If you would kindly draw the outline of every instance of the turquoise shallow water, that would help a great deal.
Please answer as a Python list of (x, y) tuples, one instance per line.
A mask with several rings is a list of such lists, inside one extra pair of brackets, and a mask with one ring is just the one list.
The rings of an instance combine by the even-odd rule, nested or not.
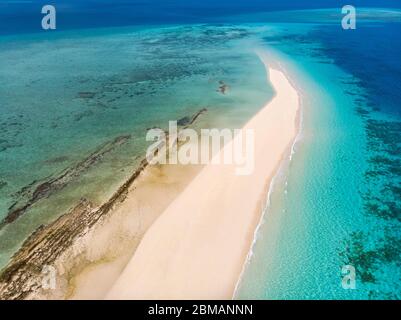
[[(274, 51), (303, 94), (303, 123), (292, 160), (284, 165), (277, 178), (259, 229), (250, 259), (247, 264), (236, 293), (238, 299), (258, 298), (279, 299), (399, 299), (401, 290), (400, 219), (400, 179), (398, 167), (400, 159), (400, 120), (395, 116), (398, 92), (396, 88), (389, 95), (376, 87), (379, 82), (389, 83), (388, 74), (394, 72), (393, 81), (399, 79), (399, 61), (385, 58), (390, 68), (384, 68), (381, 59), (373, 60), (369, 54), (352, 56), (346, 47), (347, 43), (334, 47), (332, 39), (336, 34), (340, 38), (340, 31), (330, 32), (325, 25), (295, 24), (277, 24), (269, 28), (263, 42)], [(343, 265), (352, 265), (356, 270), (356, 290), (346, 290), (341, 286)], [(365, 58), (365, 64), (370, 64), (370, 72), (376, 74), (375, 65), (381, 65), (382, 78), (372, 75), (366, 70), (361, 75), (346, 68), (352, 61)], [(390, 47), (381, 40), (377, 42), (386, 57), (396, 56), (399, 49), (397, 42)], [(369, 51), (372, 45), (362, 43)], [(343, 57), (335, 49), (345, 51)], [(388, 36), (394, 38), (390, 28)], [(341, 62), (348, 59), (348, 65)], [(365, 28), (375, 28), (372, 24)]]
[[(353, 79), (331, 64), (320, 65), (307, 59), (301, 62), (298, 57), (296, 65), (286, 56), (281, 55), (282, 64), (302, 93), (303, 113), (301, 132), (296, 143), (291, 161), (285, 164), (275, 182), (274, 189), (262, 224), (259, 230), (250, 263), (244, 275), (238, 294), (239, 298), (259, 297), (279, 299), (300, 298), (352, 298), (359, 297), (359, 292), (343, 290), (341, 286), (341, 260), (338, 252), (341, 248), (341, 241), (357, 226), (363, 226), (362, 200), (356, 191), (363, 182), (364, 155), (359, 152), (364, 143), (364, 134), (360, 119), (352, 111), (352, 99), (344, 97), (340, 84), (332, 81), (333, 77), (337, 79)], [(339, 102), (344, 109), (336, 108)], [(353, 168), (351, 173), (348, 168)]]
[[(145, 141), (147, 129), (155, 127), (167, 128), (169, 120), (189, 119), (201, 109), (208, 109), (194, 125), (205, 127), (228, 127), (239, 128), (272, 97), (272, 91), (267, 83), (264, 66), (253, 50), (251, 29), (239, 27), (180, 26), (176, 27), (103, 29), (63, 32), (51, 36), (30, 35), (0, 38), (0, 66), (2, 71), (0, 81), (1, 130), (0, 151), (0, 221), (14, 212), (16, 208), (23, 208), (32, 198), (34, 202), (15, 219), (0, 229), (0, 268), (25, 238), (40, 225), (54, 219), (84, 197), (98, 204), (107, 199), (132, 172), (144, 157), (150, 142)], [(58, 178), (51, 190), (45, 189), (44, 196), (35, 197), (35, 187)], [(224, 95), (218, 90), (223, 83), (229, 87)], [(82, 165), (82, 161), (94, 153), (89, 165)], [(69, 169), (67, 179), (59, 179)]]
[[(302, 127), (291, 160), (284, 163), (278, 175), (252, 251), (252, 256), (243, 273), (236, 295), (238, 299), (331, 299), (400, 298), (401, 270), (401, 200), (400, 82), (401, 72), (400, 60), (399, 12), (383, 10), (358, 26), (357, 31), (343, 32), (336, 22), (338, 15), (328, 11), (264, 14), (227, 18), (228, 24), (111, 28), (0, 37), (0, 219), (27, 203), (34, 194), (35, 187), (69, 172), (68, 179), (29, 206), (20, 216), (0, 229), (0, 269), (26, 238), (39, 226), (55, 219), (84, 196), (98, 205), (110, 196), (135, 168), (143, 157), (148, 144), (145, 140), (146, 128), (156, 127), (166, 128), (169, 120), (186, 119), (205, 107), (208, 111), (196, 121), (195, 127), (240, 127), (273, 96), (263, 67), (254, 50), (265, 50), (275, 64), (279, 63), (303, 95)], [(352, 264), (356, 269), (356, 290), (344, 290), (341, 286), (341, 267)], [(222, 82), (228, 85), (229, 91), (224, 95), (217, 90)], [(87, 167), (81, 163), (92, 154), (96, 155)]]

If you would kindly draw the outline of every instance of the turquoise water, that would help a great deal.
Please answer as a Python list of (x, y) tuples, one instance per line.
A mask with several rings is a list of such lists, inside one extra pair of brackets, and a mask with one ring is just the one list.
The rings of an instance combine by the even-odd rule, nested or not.
[[(18, 217), (0, 228), (0, 267), (4, 266), (11, 254), (16, 251), (24, 239), (40, 225), (53, 220), (84, 197), (97, 204), (104, 202), (132, 172), (145, 156), (146, 148), (152, 143), (145, 140), (147, 129), (155, 127), (168, 128), (168, 120), (178, 120), (190, 117), (203, 108), (208, 109), (194, 125), (205, 127), (240, 127), (272, 97), (272, 91), (267, 82), (264, 67), (250, 44), (252, 36), (250, 30), (240, 27), (179, 26), (175, 27), (99, 29), (63, 32), (48, 36), (42, 35), (9, 36), (0, 38), (0, 104), (1, 108), (0, 121), (1, 138), (0, 143), (0, 221), (18, 209), (30, 204)], [(43, 196), (35, 197), (35, 191), (41, 184), (50, 182), (54, 185)], [(222, 80), (229, 88), (225, 95), (218, 91)], [(89, 165), (81, 165), (92, 153), (96, 155)], [(68, 170), (68, 179), (58, 179)]]
[[(356, 31), (343, 31), (338, 23), (338, 12), (324, 11), (275, 13), (228, 17), (225, 24), (105, 28), (0, 37), (0, 220), (29, 204), (19, 215), (0, 227), (0, 268), (4, 266), (23, 241), (39, 226), (55, 219), (84, 197), (97, 204), (104, 202), (132, 172), (146, 153), (146, 128), (159, 127), (166, 128), (169, 120), (186, 119), (205, 107), (208, 111), (197, 120), (195, 127), (240, 127), (272, 97), (272, 90), (266, 79), (265, 69), (254, 50), (265, 50), (275, 64), (279, 63), (302, 94), (302, 126), (291, 160), (284, 163), (276, 179), (252, 252), (238, 287), (236, 299), (331, 299), (400, 298), (401, 287), (401, 191), (401, 123), (400, 114), (401, 52), (399, 10), (370, 10)], [(356, 290), (344, 290), (341, 285), (343, 265), (353, 265), (356, 269)], [(50, 181), (54, 186), (35, 198), (35, 188)], [(230, 87), (226, 95), (218, 91), (222, 81)], [(88, 165), (82, 161), (95, 154)], [(59, 179), (67, 172), (68, 179)]]
[[(303, 94), (303, 119), (301, 132), (294, 150), (292, 161), (283, 168), (281, 174), (277, 179), (263, 223), (259, 231), (252, 258), (245, 274), (238, 294), (238, 298), (260, 297), (278, 299), (305, 298), (311, 299), (328, 298), (354, 298), (359, 296), (357, 291), (341, 289), (341, 261), (337, 251), (341, 249), (341, 241), (357, 226), (363, 226), (362, 207), (362, 200), (356, 192), (363, 181), (364, 155), (359, 152), (364, 143), (364, 134), (360, 120), (357, 115), (352, 113), (352, 100), (344, 97), (340, 85), (331, 81), (334, 77), (338, 79), (353, 79), (331, 64), (322, 65), (306, 60), (297, 59), (297, 66), (288, 62), (283, 64)], [(283, 61), (289, 57), (283, 56)], [(336, 108), (340, 103), (342, 108)]]
[[(394, 33), (398, 26), (392, 26), (386, 35), (397, 41), (390, 47), (384, 38), (377, 42), (375, 52), (383, 51), (383, 58), (369, 59), (375, 37), (357, 45), (366, 47), (368, 53), (352, 56), (346, 42), (338, 30), (330, 32), (326, 25), (290, 24), (278, 24), (271, 28), (264, 38), (264, 43), (272, 48), (303, 94), (303, 123), (292, 160), (284, 165), (277, 178), (259, 229), (252, 254), (243, 274), (236, 293), (238, 299), (260, 298), (273, 299), (400, 299), (401, 286), (400, 207), (400, 134), (401, 122), (394, 114), (400, 112), (397, 88), (378, 90), (377, 83), (389, 83), (389, 74), (393, 72), (392, 81), (399, 80), (400, 61), (388, 57), (399, 56), (399, 38), (394, 39)], [(340, 271), (344, 265), (353, 265), (356, 270), (356, 290), (343, 290), (341, 283), (343, 275)], [(345, 67), (354, 65), (353, 60), (361, 60), (354, 63), (360, 67), (369, 65), (370, 69), (363, 69), (358, 73)], [(334, 49), (333, 39), (337, 34), (338, 40)], [(388, 64), (389, 69), (383, 68), (383, 60)], [(383, 74), (378, 76), (376, 65)], [(383, 37), (383, 33), (378, 32), (376, 37)], [(374, 28), (371, 24), (364, 28)], [(337, 50), (344, 50), (343, 55)]]

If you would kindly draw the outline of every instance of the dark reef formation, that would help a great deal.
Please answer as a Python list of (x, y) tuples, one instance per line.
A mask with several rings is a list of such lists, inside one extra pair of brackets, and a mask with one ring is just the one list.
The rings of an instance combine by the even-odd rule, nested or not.
[[(91, 202), (83, 198), (70, 210), (49, 224), (40, 226), (22, 245), (20, 249), (14, 255), (8, 264), (0, 273), (0, 300), (17, 300), (30, 298), (34, 294), (41, 290), (42, 286), (41, 280), (43, 275), (43, 267), (53, 265), (74, 243), (78, 239), (86, 235), (100, 219), (105, 216), (117, 205), (125, 200), (129, 189), (140, 174), (148, 165), (147, 159), (143, 159), (137, 168), (109, 199), (99, 207), (95, 207)], [(72, 168), (68, 168), (53, 178), (39, 182), (35, 181), (21, 190), (19, 194), (20, 199), (13, 206), (15, 213), (10, 217), (3, 224), (12, 222), (27, 211), (35, 202), (47, 197), (57, 190), (61, 189), (76, 176), (80, 175), (102, 158), (105, 154), (110, 152), (118, 145), (125, 143), (131, 136), (121, 136), (102, 146), (85, 159)], [(206, 112), (205, 108), (195, 113), (192, 117), (188, 117), (188, 121), (183, 121), (182, 127), (186, 128), (197, 120), (199, 116)]]
[(49, 177), (40, 181), (34, 181), (30, 184), (24, 187), (15, 195), (17, 199), (10, 207), (7, 215), (0, 224), (0, 229), (6, 225), (13, 222), (21, 216), (31, 207), (36, 203), (41, 200), (48, 197), (57, 191), (61, 190), (77, 177), (81, 175), (91, 167), (101, 160), (104, 156), (112, 151), (116, 147), (126, 142), (130, 138), (129, 134), (124, 136), (120, 136), (102, 145), (85, 159), (73, 166), (68, 168), (52, 177)]
[(23, 244), (20, 250), (13, 256), (11, 261), (1, 273), (0, 278), (0, 299), (24, 299), (41, 288), (40, 275), (44, 266), (53, 264), (74, 242), (78, 238), (85, 235), (88, 231), (99, 219), (110, 211), (116, 203), (122, 202), (126, 197), (128, 189), (138, 176), (143, 169), (148, 165), (145, 159), (131, 176), (113, 195), (108, 201), (98, 208), (94, 208), (92, 204), (84, 198), (71, 210), (48, 225), (39, 227)]
[(206, 112), (208, 110), (205, 108), (203, 108), (193, 115), (192, 117), (186, 116), (178, 120), (177, 123), (178, 126), (188, 126), (193, 124), (199, 116)]
[[(372, 102), (369, 95), (365, 95), (366, 101), (355, 99), (355, 109), (357, 113), (364, 121), (367, 139), (367, 151), (371, 155), (368, 160), (368, 167), (364, 176), (365, 182), (364, 191), (360, 191), (366, 216), (375, 225), (374, 229), (355, 231), (345, 241), (345, 250), (340, 250), (340, 255), (345, 264), (350, 264), (356, 266), (361, 282), (369, 286), (369, 299), (401, 299), (401, 293), (377, 291), (374, 286), (379, 284), (384, 279), (389, 279), (389, 286), (399, 286), (401, 279), (395, 284), (391, 279), (390, 273), (391, 268), (401, 269), (401, 131), (401, 122), (394, 119), (377, 120), (374, 113), (381, 109)], [(383, 272), (387, 273), (385, 278)]]
[(229, 88), (229, 87), (224, 81), (220, 80), (219, 83), (219, 87), (217, 91), (224, 95), (225, 95)]

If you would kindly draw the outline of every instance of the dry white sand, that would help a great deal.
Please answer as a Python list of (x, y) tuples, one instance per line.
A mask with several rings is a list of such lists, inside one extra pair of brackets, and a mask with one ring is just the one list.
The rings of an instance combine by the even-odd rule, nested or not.
[(109, 216), (95, 225), (94, 229), (77, 241), (58, 263), (57, 271), (59, 276), (59, 287), (63, 276), (67, 283), (58, 290), (47, 291), (46, 299), (103, 299), (117, 280), (128, 263), (144, 235), (149, 228), (199, 172), (203, 166), (199, 165), (162, 165), (158, 166), (147, 166), (130, 188), (124, 202), (117, 204)]
[[(297, 134), (299, 102), (299, 95), (282, 71), (267, 67), (271, 82), (276, 92), (274, 98), (245, 125), (243, 129), (253, 129), (255, 137), (254, 170), (250, 175), (244, 176), (236, 175), (236, 165), (210, 164), (204, 167), (179, 196), (173, 201), (147, 231), (134, 255), (107, 296), (108, 299), (228, 299), (232, 297), (245, 260), (252, 244), (254, 231), (258, 224), (271, 180), (277, 171), (281, 161), (288, 151)], [(230, 147), (230, 142), (219, 153), (223, 153), (224, 149)]]

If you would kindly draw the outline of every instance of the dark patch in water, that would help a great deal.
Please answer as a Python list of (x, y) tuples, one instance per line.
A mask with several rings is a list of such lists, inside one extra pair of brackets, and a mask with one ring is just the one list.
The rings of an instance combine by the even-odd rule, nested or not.
[(186, 116), (182, 118), (177, 121), (177, 123), (179, 126), (183, 126), (188, 124), (191, 120), (192, 119), (188, 116)]
[(200, 110), (191, 117), (187, 116), (186, 116), (182, 118), (177, 121), (177, 125), (182, 126), (188, 126), (194, 123), (199, 116), (204, 113), (208, 111), (207, 110), (206, 108), (203, 108)]
[(68, 157), (66, 156), (60, 156), (58, 157), (57, 157), (44, 161), (45, 164), (55, 164), (64, 162), (68, 160)]
[[(364, 210), (368, 217), (375, 219), (375, 229), (368, 231), (362, 231), (351, 234), (346, 249), (342, 254), (345, 263), (354, 265), (357, 269), (362, 283), (369, 284), (374, 284), (369, 291), (369, 299), (400, 299), (401, 295), (394, 290), (390, 292), (377, 291), (374, 286), (391, 280), (391, 275), (381, 273), (382, 267), (401, 267), (401, 122), (393, 120), (380, 120), (372, 119), (373, 114), (369, 111), (374, 103), (370, 101), (362, 113), (357, 109), (363, 109), (362, 105), (356, 108), (358, 113), (364, 119), (367, 137), (367, 146), (370, 157), (367, 162), (369, 166), (365, 173), (367, 191), (362, 192)], [(389, 284), (394, 287), (400, 287), (400, 282)]]
[(88, 111), (85, 111), (81, 113), (75, 115), (74, 117), (74, 121), (77, 121), (75, 122), (82, 120), (84, 118), (92, 116), (94, 113), (94, 112), (90, 110), (86, 110)]
[(224, 95), (225, 95), (229, 88), (229, 87), (224, 81), (220, 80), (219, 83), (219, 87), (217, 91)]
[(79, 98), (90, 99), (95, 97), (96, 93), (94, 92), (79, 92), (78, 95)]
[(20, 143), (11, 143), (6, 140), (3, 140), (3, 143), (0, 143), (0, 152), (6, 151), (6, 150), (14, 148), (20, 147), (24, 146)]
[(7, 182), (5, 181), (0, 180), (0, 190), (4, 188), (6, 185), (7, 187)]
[[(393, 235), (393, 231), (389, 228), (386, 228), (383, 240), (376, 243), (370, 247), (368, 246), (370, 234), (360, 231), (352, 233), (345, 245), (345, 250), (339, 254), (343, 258), (344, 264), (355, 266), (357, 275), (363, 283), (377, 284), (378, 280), (376, 275), (378, 270), (385, 264), (393, 264), (399, 267), (401, 266), (401, 239)], [(398, 294), (392, 293), (393, 297)], [(369, 295), (373, 294), (372, 290)], [(400, 293), (397, 297), (400, 298)]]
[(57, 191), (62, 189), (97, 163), (107, 154), (113, 151), (117, 147), (127, 142), (130, 137), (131, 136), (128, 135), (124, 136), (120, 136), (104, 144), (86, 158), (75, 165), (67, 168), (54, 176), (49, 177), (39, 181), (35, 181), (21, 189), (17, 194), (18, 198), (9, 208), (8, 214), (0, 224), (0, 229), (6, 225), (16, 220), (26, 212), (29, 208), (42, 199), (47, 198)]
[(368, 297), (372, 299), (400, 299), (401, 295), (395, 291), (387, 292), (379, 291), (374, 288), (385, 282), (391, 286), (400, 288), (400, 283), (391, 283), (391, 275), (381, 273), (383, 267), (401, 267), (401, 133), (401, 122), (397, 121), (381, 120), (372, 119), (371, 108), (373, 103), (366, 103), (365, 109), (361, 100), (360, 106), (356, 107), (357, 113), (364, 119), (367, 138), (367, 146), (370, 157), (367, 162), (369, 166), (365, 173), (365, 186), (368, 190), (360, 193), (364, 201), (363, 206), (366, 216), (374, 220), (375, 228), (368, 231), (360, 231), (352, 233), (348, 239), (345, 251), (341, 253), (344, 263), (355, 266), (361, 282), (366, 284), (370, 284)]
[(362, 282), (366, 282), (375, 283), (376, 279), (374, 275), (374, 272), (378, 263), (379, 256), (377, 251), (365, 248), (365, 244), (367, 240), (363, 232), (353, 232), (350, 236), (348, 241), (346, 242), (344, 251), (339, 254), (343, 259), (345, 265), (351, 265), (356, 267), (356, 271)]

